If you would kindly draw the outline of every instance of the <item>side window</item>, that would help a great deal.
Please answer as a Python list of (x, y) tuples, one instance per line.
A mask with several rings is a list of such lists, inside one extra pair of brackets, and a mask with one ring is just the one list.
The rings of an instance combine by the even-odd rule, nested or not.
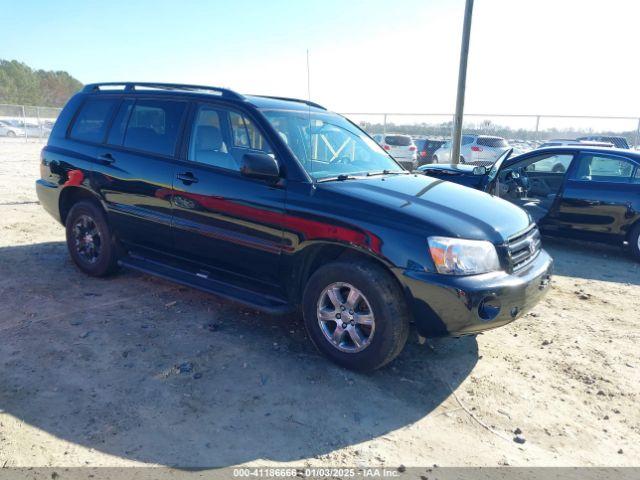
[(637, 166), (636, 169), (635, 174), (632, 180), (633, 183), (640, 184), (640, 166)]
[(239, 171), (239, 165), (234, 159), (229, 150), (229, 146), (225, 138), (225, 134), (224, 121), (225, 111), (211, 106), (200, 106), (195, 116), (192, 127), (188, 155), (188, 160), (225, 169)]
[(634, 165), (631, 161), (618, 157), (609, 156), (605, 154), (589, 154), (582, 156), (579, 160), (578, 167), (575, 171), (573, 178), (579, 180), (609, 182), (622, 183), (629, 183), (634, 170)]
[(537, 157), (525, 167), (525, 171), (529, 173), (533, 172), (544, 173), (549, 173), (564, 174), (568, 169), (574, 155), (568, 154), (552, 154), (550, 155), (545, 155)]
[(474, 142), (474, 137), (469, 135), (463, 135), (462, 138), (461, 143), (462, 145), (466, 145), (470, 144)]
[(70, 138), (89, 142), (100, 143), (103, 141), (110, 117), (118, 99), (98, 98), (93, 98), (87, 100), (82, 106), (77, 116), (70, 132)]
[(250, 119), (244, 115), (230, 110), (229, 117), (233, 139), (233, 145), (236, 147), (246, 148), (256, 150), (260, 150), (266, 153), (271, 153), (271, 150), (264, 138)]
[(174, 154), (181, 120), (186, 106), (185, 102), (166, 100), (138, 100), (133, 106), (126, 129), (124, 140), (124, 146), (130, 148), (157, 154), (170, 156)]

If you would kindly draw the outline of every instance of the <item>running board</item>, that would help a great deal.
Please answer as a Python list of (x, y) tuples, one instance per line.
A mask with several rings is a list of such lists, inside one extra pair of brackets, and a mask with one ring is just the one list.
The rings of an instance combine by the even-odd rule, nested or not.
[(209, 274), (204, 275), (200, 272), (192, 272), (136, 255), (131, 254), (117, 261), (119, 265), (128, 268), (200, 290), (243, 305), (271, 314), (283, 314), (293, 312), (293, 307), (288, 303), (278, 298), (268, 295), (257, 293), (225, 282), (219, 279), (212, 278)]

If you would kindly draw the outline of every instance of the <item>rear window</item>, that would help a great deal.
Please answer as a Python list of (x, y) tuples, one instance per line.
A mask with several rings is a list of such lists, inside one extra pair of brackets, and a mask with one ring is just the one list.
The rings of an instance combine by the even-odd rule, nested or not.
[(70, 133), (71, 138), (78, 140), (96, 143), (101, 143), (105, 135), (108, 123), (116, 103), (118, 99), (96, 98), (94, 99), (88, 99), (82, 106), (75, 120)]
[(139, 100), (134, 105), (129, 118), (124, 140), (125, 147), (157, 154), (170, 156), (174, 154), (179, 128), (185, 108), (186, 102), (167, 100)]
[(412, 140), (409, 136), (401, 135), (387, 135), (385, 138), (385, 143), (392, 146), (409, 146), (412, 144)]
[(419, 140), (414, 140), (414, 142), (418, 150), (421, 150), (427, 146), (427, 141), (418, 139)]
[(477, 142), (478, 145), (490, 147), (496, 147), (500, 148), (504, 147), (508, 147), (506, 140), (500, 137), (478, 137)]

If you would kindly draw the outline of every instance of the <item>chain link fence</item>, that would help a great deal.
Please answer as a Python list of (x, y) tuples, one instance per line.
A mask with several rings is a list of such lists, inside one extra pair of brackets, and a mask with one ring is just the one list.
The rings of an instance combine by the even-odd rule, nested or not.
[(34, 106), (0, 104), (0, 141), (46, 141), (57, 118), (61, 110), (61, 108)]
[[(465, 114), (461, 150), (461, 162), (476, 165), (491, 165), (507, 148), (514, 148), (514, 154), (524, 153), (546, 144), (554, 145), (575, 143), (578, 139), (625, 148), (640, 149), (640, 117), (611, 117), (587, 116), (490, 114)], [(451, 140), (453, 125), (453, 113), (420, 114), (378, 113), (347, 113), (343, 114), (360, 126), (393, 155), (399, 147), (387, 144), (387, 139), (392, 143), (398, 143), (397, 135), (410, 135), (413, 139), (418, 163), (451, 163)]]
[[(461, 149), (461, 162), (479, 165), (490, 165), (507, 148), (514, 148), (515, 155), (537, 148), (546, 143), (570, 142), (579, 139), (585, 139), (622, 146), (626, 143), (631, 148), (640, 149), (640, 117), (620, 117), (541, 115), (485, 114), (466, 114), (463, 126), (463, 137)], [(343, 114), (360, 126), (384, 146), (388, 136), (407, 135), (412, 137), (418, 164), (433, 163), (450, 163), (453, 113), (347, 113)], [(0, 141), (46, 141), (61, 109), (49, 107), (0, 104)], [(398, 147), (387, 145), (391, 152)]]

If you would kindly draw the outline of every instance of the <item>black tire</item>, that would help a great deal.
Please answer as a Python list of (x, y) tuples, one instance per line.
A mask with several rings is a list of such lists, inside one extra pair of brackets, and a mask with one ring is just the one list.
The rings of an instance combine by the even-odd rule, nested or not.
[(98, 277), (107, 276), (117, 270), (117, 253), (116, 242), (102, 209), (90, 201), (81, 201), (73, 205), (65, 221), (67, 245), (71, 258), (79, 269), (86, 274)]
[(552, 172), (555, 173), (565, 173), (565, 167), (561, 164), (557, 164), (552, 168)]
[(8, 131), (7, 132), (7, 137), (11, 138), (15, 138), (16, 137), (16, 133), (14, 131), (10, 130)]
[[(354, 261), (340, 261), (328, 264), (317, 270), (308, 280), (303, 296), (303, 313), (306, 329), (312, 341), (318, 350), (340, 366), (359, 371), (372, 371), (385, 365), (397, 357), (404, 347), (409, 333), (409, 313), (402, 291), (389, 272), (372, 262), (356, 260)], [(326, 288), (335, 283), (346, 283), (355, 287), (364, 296), (374, 318), (374, 328), (368, 344), (364, 349), (354, 352), (344, 352), (334, 345), (324, 334), (318, 318), (318, 308)], [(353, 322), (349, 325), (354, 328)]]
[(631, 253), (633, 257), (636, 261), (640, 261), (640, 223), (637, 223), (632, 229), (629, 235), (629, 244)]

